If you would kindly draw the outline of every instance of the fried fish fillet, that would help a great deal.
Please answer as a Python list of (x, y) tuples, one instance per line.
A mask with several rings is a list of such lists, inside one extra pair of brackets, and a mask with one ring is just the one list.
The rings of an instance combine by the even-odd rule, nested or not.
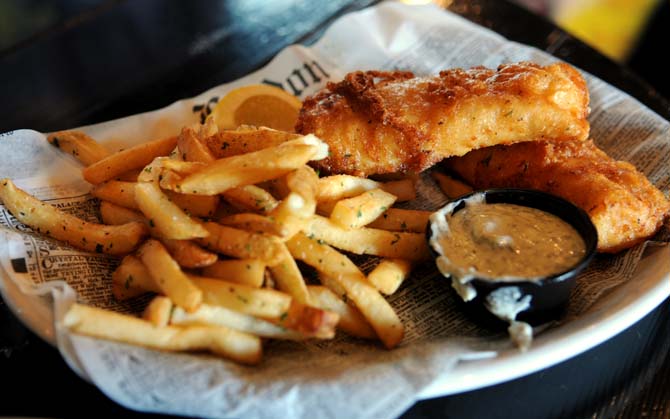
[(586, 211), (598, 230), (598, 251), (612, 253), (628, 248), (654, 235), (662, 225), (664, 218), (670, 211), (670, 203), (656, 187), (630, 163), (614, 160), (590, 141), (553, 143), (540, 141), (521, 143), (509, 146), (498, 146), (472, 151), (464, 156), (447, 159), (443, 164), (477, 189), (496, 187), (519, 187), (537, 189), (563, 197)]
[(587, 121), (589, 97), (585, 81), (574, 67), (561, 63), (544, 67), (531, 63), (504, 64), (494, 70), (478, 66), (469, 70), (451, 69), (434, 76), (416, 77), (410, 72), (361, 71), (350, 73), (341, 82), (328, 84), (327, 89), (304, 101), (295, 130), (301, 134), (313, 133), (328, 143), (331, 155), (317, 164), (324, 172), (352, 174), (362, 176), (398, 172), (419, 172), (448, 156), (460, 156), (474, 149), (499, 144), (507, 144), (538, 139), (565, 140), (584, 140), (588, 139), (589, 125)]

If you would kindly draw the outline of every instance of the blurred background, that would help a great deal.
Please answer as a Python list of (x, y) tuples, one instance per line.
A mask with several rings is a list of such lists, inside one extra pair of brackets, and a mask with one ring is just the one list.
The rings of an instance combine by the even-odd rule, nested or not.
[[(639, 75), (665, 97), (670, 97), (670, 85), (667, 75), (670, 71), (667, 64), (663, 64), (670, 39), (670, 0), (499, 0), (512, 2), (558, 24), (562, 28), (601, 52), (612, 60), (627, 66)], [(160, 12), (163, 3), (158, 0), (0, 0), (0, 58), (6, 63), (20, 62), (13, 55), (23, 47), (33, 45), (54, 34), (98, 19), (119, 9), (126, 9), (133, 3), (132, 8), (145, 16), (145, 22), (163, 26), (166, 19), (170, 20), (169, 14)], [(200, 2), (199, 12), (193, 14), (190, 28), (176, 27), (173, 41), (179, 46), (179, 30), (197, 31), (200, 26), (212, 25), (214, 19), (218, 25), (239, 25), (237, 18), (249, 19), (250, 11), (260, 8), (305, 9), (305, 0), (232, 0), (210, 2), (210, 16), (203, 16), (202, 11), (204, 5)], [(138, 27), (137, 22), (125, 18), (125, 24), (118, 28), (120, 37), (112, 37), (121, 42), (126, 42), (130, 39), (141, 39), (140, 34), (150, 31), (152, 27)], [(227, 10), (240, 10), (239, 14), (227, 20), (214, 17), (216, 8), (221, 8), (224, 3)], [(456, 0), (400, 0), (407, 3), (422, 3), (433, 2), (447, 7)], [(264, 21), (248, 21), (248, 27), (257, 28), (258, 36), (263, 36)], [(325, 9), (348, 3), (362, 3), (355, 1), (332, 0), (324, 3)], [(221, 36), (225, 36), (226, 27), (216, 27)], [(139, 50), (152, 50), (147, 45), (136, 45)], [(471, 0), (471, 4), (476, 8), (477, 0)], [(102, 47), (115, 49), (113, 44)]]
[(668, 81), (669, 65), (664, 63), (670, 40), (670, 0), (513, 0), (518, 4), (553, 21), (569, 33), (590, 45), (614, 61), (627, 65), (646, 80), (667, 98), (670, 97), (670, 85)]

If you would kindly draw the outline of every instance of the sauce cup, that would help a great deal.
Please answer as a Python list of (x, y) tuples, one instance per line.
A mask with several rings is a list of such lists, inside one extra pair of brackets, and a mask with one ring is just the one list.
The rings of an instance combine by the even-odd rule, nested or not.
[[(589, 263), (596, 253), (597, 231), (586, 212), (560, 197), (536, 190), (507, 188), (478, 191), (463, 196), (450, 202), (431, 216), (426, 233), (430, 250), (442, 274), (452, 279), (452, 286), (463, 301), (466, 309), (474, 318), (488, 326), (509, 324), (510, 335), (522, 349), (531, 343), (532, 333), (528, 324), (537, 325), (556, 318), (563, 310), (576, 283), (576, 277)], [(482, 274), (473, 269), (468, 275), (457, 278), (444, 267), (444, 261), (449, 259), (449, 254), (443, 254), (443, 248), (438, 243), (439, 238), (445, 233), (444, 224), (450, 217), (463, 209), (469, 203), (477, 203), (483, 205), (504, 203), (533, 208), (556, 216), (574, 228), (584, 242), (585, 248), (582, 258), (559, 272), (531, 278), (517, 277), (490, 277)], [(515, 335), (520, 327), (525, 329), (527, 343), (523, 344), (524, 338)]]

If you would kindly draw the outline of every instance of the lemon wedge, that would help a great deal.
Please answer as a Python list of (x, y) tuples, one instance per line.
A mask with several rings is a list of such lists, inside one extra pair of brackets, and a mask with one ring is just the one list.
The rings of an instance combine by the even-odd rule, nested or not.
[(293, 132), (301, 105), (301, 100), (281, 89), (270, 85), (259, 84), (246, 86), (232, 90), (219, 101), (210, 116), (220, 129), (234, 129), (242, 125), (263, 126), (279, 130)]

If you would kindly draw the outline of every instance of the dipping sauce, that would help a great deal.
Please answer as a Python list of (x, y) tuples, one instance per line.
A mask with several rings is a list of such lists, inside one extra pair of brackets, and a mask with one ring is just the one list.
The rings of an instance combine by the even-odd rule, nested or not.
[(502, 203), (488, 204), (481, 202), (468, 202), (464, 209), (446, 217), (448, 228), (440, 237), (436, 238), (449, 265), (448, 270), (454, 272), (476, 272), (478, 276), (499, 280), (524, 278), (532, 280), (563, 272), (577, 264), (585, 255), (585, 244), (581, 236), (572, 226), (555, 215), (533, 208), (512, 204)]

